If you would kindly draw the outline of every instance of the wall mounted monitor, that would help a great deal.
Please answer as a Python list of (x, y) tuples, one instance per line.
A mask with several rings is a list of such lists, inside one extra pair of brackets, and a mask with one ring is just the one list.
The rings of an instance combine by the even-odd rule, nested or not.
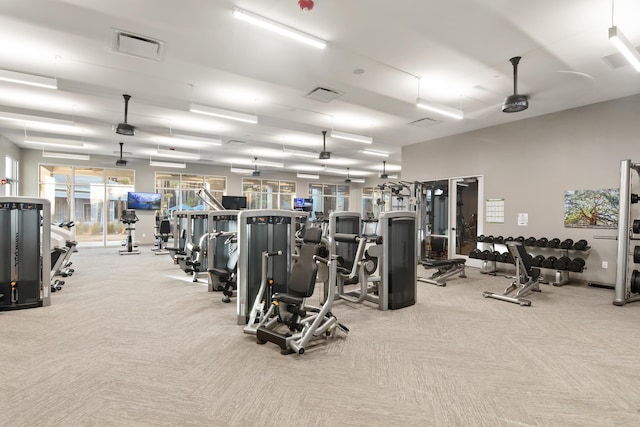
[(244, 196), (222, 196), (221, 204), (225, 209), (232, 210), (247, 209), (247, 198)]
[(311, 212), (313, 208), (313, 200), (310, 198), (294, 198), (294, 210), (300, 211)]
[(127, 209), (142, 210), (161, 210), (161, 205), (162, 195), (159, 193), (137, 192), (128, 192), (127, 199)]

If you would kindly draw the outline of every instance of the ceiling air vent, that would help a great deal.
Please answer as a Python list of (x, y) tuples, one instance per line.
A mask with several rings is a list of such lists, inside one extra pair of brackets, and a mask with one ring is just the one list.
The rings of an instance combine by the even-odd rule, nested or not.
[(337, 90), (323, 87), (316, 87), (304, 96), (307, 98), (321, 102), (327, 103), (340, 96), (345, 92)]
[(147, 59), (159, 61), (163, 60), (165, 43), (161, 41), (148, 37), (120, 30), (113, 28), (112, 50), (119, 53), (125, 54)]
[[(603, 61), (612, 69), (617, 69), (621, 67), (629, 65), (629, 63), (624, 57), (621, 53), (617, 53), (602, 57)], [(640, 47), (635, 47), (637, 51), (640, 51)]]
[(411, 125), (418, 127), (424, 128), (432, 126), (437, 124), (441, 121), (426, 117), (425, 118), (419, 119), (409, 123)]

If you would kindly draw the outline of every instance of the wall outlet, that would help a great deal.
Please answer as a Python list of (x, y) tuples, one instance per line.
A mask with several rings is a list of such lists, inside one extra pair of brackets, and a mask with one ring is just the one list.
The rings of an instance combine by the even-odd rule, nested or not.
[(608, 267), (608, 262), (606, 261), (602, 261), (602, 267), (603, 269), (607, 269)]

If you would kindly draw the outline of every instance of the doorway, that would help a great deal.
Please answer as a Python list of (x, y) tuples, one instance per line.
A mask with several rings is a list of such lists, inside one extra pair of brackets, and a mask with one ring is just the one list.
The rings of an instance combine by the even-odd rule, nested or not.
[(446, 259), (465, 257), (476, 247), (476, 236), (481, 232), (478, 228), (482, 223), (482, 210), (480, 205), (483, 191), (481, 176), (466, 177), (445, 179), (416, 183), (417, 208), (419, 217), (418, 226), (418, 236), (419, 254), (421, 258)]

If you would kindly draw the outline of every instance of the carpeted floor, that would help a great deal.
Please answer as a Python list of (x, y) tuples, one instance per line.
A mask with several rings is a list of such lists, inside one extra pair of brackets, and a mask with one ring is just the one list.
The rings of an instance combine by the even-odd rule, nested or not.
[(531, 296), (531, 308), (481, 297), (484, 290), (500, 291), (510, 283), (507, 278), (481, 275), (476, 269), (468, 268), (468, 279), (452, 278), (444, 288), (418, 282), (418, 304), (401, 310), (382, 312), (367, 305), (336, 304), (333, 313), (352, 330), (302, 355), (281, 356), (275, 344), (260, 346), (236, 324), (235, 304), (222, 304), (220, 293), (207, 293), (206, 283), (192, 283), (167, 256), (156, 256), (144, 246), (140, 255), (119, 256), (116, 249), (82, 249), (72, 257), (76, 271), (63, 290), (52, 295), (51, 307), (0, 313), (0, 425), (13, 426), (159, 426), (623, 426), (640, 425), (640, 327), (640, 303), (619, 307), (612, 306), (613, 291), (578, 285), (559, 287), (542, 285), (542, 293)]

